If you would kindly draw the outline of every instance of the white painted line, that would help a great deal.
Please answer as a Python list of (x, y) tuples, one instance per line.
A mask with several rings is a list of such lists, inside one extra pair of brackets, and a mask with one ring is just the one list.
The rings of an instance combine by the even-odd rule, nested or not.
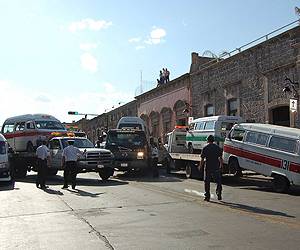
[[(184, 189), (185, 192), (190, 193), (196, 194), (196, 195), (201, 197), (205, 197), (205, 193), (197, 191), (198, 190)], [(217, 197), (215, 195), (211, 193), (211, 198), (214, 199)]]

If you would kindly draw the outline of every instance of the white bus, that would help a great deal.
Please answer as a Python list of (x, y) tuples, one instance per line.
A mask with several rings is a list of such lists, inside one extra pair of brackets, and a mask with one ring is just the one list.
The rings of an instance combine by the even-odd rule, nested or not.
[(233, 127), (225, 141), (223, 151), (224, 164), (226, 164), (233, 169), (245, 169), (254, 171), (263, 175), (273, 177), (273, 187), (276, 192), (286, 192), (290, 185), (300, 185), (300, 129), (267, 124), (241, 123)]
[(198, 118), (192, 121), (189, 127), (188, 131), (186, 135), (186, 145), (190, 153), (200, 152), (207, 143), (206, 139), (209, 135), (213, 135), (217, 144), (222, 148), (225, 138), (234, 124), (242, 122), (244, 120), (238, 116), (230, 116), (220, 115), (218, 116), (214, 116)]
[(19, 152), (25, 151), (30, 152), (34, 152), (36, 148), (40, 141), (49, 138), (53, 132), (66, 132), (66, 129), (59, 120), (54, 117), (50, 115), (44, 114), (28, 114), (24, 115), (12, 117), (5, 120), (2, 127), (2, 133), (7, 140), (10, 146), (14, 151)]

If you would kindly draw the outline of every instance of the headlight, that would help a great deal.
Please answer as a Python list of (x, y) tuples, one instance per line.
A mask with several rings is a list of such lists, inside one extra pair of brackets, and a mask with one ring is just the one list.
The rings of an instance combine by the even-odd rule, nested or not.
[(0, 168), (8, 168), (8, 163), (0, 163)]
[(143, 159), (144, 157), (144, 152), (138, 152), (137, 155), (137, 159)]

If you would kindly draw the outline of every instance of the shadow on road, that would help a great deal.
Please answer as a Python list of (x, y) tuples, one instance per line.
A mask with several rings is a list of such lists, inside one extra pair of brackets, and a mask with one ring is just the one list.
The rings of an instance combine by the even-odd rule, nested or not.
[(67, 189), (66, 190), (79, 196), (86, 196), (90, 197), (95, 198), (102, 194), (104, 194), (103, 192), (99, 193), (93, 193), (89, 192), (76, 188), (75, 190)]
[(15, 187), (15, 182), (13, 181), (9, 181), (11, 182), (0, 182), (0, 191), (7, 191), (14, 190), (18, 190), (20, 189)]
[[(111, 179), (105, 181), (98, 179), (94, 179), (82, 178), (77, 176), (76, 181), (77, 185), (80, 186), (111, 186), (124, 185), (128, 184), (128, 182), (119, 180)], [(46, 181), (46, 185), (59, 185), (63, 186), (64, 180), (62, 176), (56, 175), (57, 176), (53, 176), (47, 177)], [(35, 184), (36, 180), (36, 174), (32, 174), (22, 179), (17, 180), (18, 182), (31, 183)], [(48, 190), (50, 189), (45, 189)]]
[(295, 216), (292, 216), (287, 214), (283, 212), (276, 211), (262, 208), (258, 207), (255, 207), (247, 205), (236, 203), (228, 202), (220, 201), (222, 202), (217, 202), (211, 201), (211, 203), (213, 203), (229, 207), (233, 209), (240, 210), (253, 213), (259, 214), (272, 215), (286, 217), (291, 218), (295, 218)]
[(63, 195), (63, 193), (61, 191), (52, 189), (50, 188), (45, 188), (47, 189), (43, 189), (43, 191), (49, 194), (59, 195)]
[(163, 170), (159, 170), (159, 176), (157, 177), (153, 177), (153, 174), (150, 172), (143, 173), (136, 171), (117, 172), (117, 173), (114, 177), (114, 178), (122, 180), (134, 181), (141, 182), (180, 182), (184, 181), (181, 179), (187, 179), (171, 175), (165, 176), (165, 171)]

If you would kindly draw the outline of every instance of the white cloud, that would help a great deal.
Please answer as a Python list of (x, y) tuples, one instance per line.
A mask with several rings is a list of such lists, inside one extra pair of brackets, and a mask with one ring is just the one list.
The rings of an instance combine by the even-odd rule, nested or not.
[(35, 97), (35, 101), (47, 103), (47, 102), (51, 102), (51, 100), (49, 96), (45, 94), (39, 94), (39, 95)]
[[(38, 91), (24, 87), (24, 84), (17, 84), (8, 81), (0, 80), (0, 91), (6, 94), (1, 97), (0, 116), (0, 127), (8, 117), (25, 114), (42, 113), (49, 114), (54, 116), (63, 122), (70, 122), (73, 120), (79, 120), (83, 116), (71, 116), (67, 114), (68, 111), (73, 110), (81, 113), (96, 114), (101, 114), (105, 112), (105, 109), (111, 110), (112, 106), (116, 106), (120, 102), (124, 103), (133, 100), (133, 94), (118, 90), (112, 83), (106, 83), (100, 84), (97, 92), (82, 92), (77, 95), (73, 93), (58, 93), (54, 95), (41, 93)], [(41, 101), (38, 97), (44, 97), (48, 100), (45, 102)]]
[(140, 46), (136, 46), (135, 49), (138, 50), (145, 49), (145, 46), (139, 45)]
[(166, 31), (164, 29), (160, 28), (158, 28), (154, 27), (152, 31), (150, 32), (150, 36), (145, 42), (145, 43), (150, 45), (154, 44), (158, 44), (162, 42), (164, 37), (166, 36)]
[(99, 46), (98, 45), (97, 43), (80, 43), (80, 49), (83, 50), (88, 51), (94, 49), (95, 49)]
[(81, 67), (86, 70), (92, 73), (94, 73), (98, 71), (98, 64), (97, 60), (94, 56), (89, 53), (85, 53), (81, 55)]
[(87, 29), (93, 31), (98, 31), (102, 29), (105, 29), (112, 25), (112, 23), (111, 21), (99, 20), (94, 20), (90, 18), (88, 18), (80, 21), (76, 21), (71, 23), (68, 28), (70, 32), (74, 32), (86, 30)]
[(141, 38), (139, 37), (134, 37), (136, 38), (131, 38), (128, 40), (130, 44), (131, 43), (137, 43), (141, 41)]

